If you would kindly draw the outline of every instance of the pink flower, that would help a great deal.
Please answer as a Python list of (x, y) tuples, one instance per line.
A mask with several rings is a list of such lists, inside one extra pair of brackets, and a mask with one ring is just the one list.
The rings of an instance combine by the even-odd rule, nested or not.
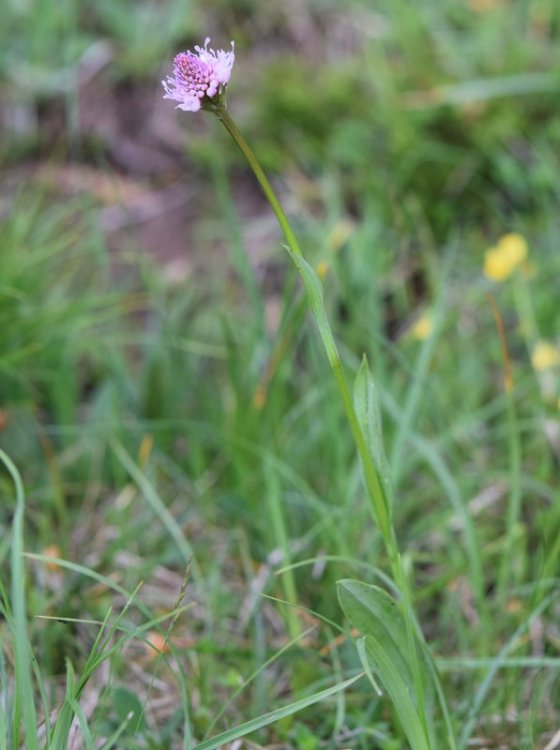
[(190, 51), (179, 53), (174, 60), (174, 75), (161, 82), (166, 92), (163, 98), (170, 99), (179, 102), (177, 108), (194, 112), (199, 110), (209, 101), (222, 94), (230, 78), (235, 58), (234, 51), (234, 45), (232, 41), (230, 53), (223, 50), (215, 51), (207, 47), (211, 39), (207, 37), (203, 48), (195, 46), (196, 55)]

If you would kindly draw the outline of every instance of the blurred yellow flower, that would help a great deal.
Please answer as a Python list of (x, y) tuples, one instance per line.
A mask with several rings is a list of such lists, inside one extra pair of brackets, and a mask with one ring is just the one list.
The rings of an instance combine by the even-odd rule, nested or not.
[(548, 342), (544, 341), (540, 341), (534, 346), (531, 357), (531, 360), (533, 368), (538, 371), (542, 371), (554, 368), (560, 366), (560, 349)]
[(506, 280), (525, 260), (528, 253), (528, 249), (526, 241), (522, 235), (513, 233), (505, 235), (501, 238), (496, 246), (488, 249), (485, 254), (484, 265), (484, 275), (491, 280), (500, 282)]
[(434, 326), (432, 317), (429, 313), (424, 313), (411, 327), (409, 331), (410, 336), (418, 341), (422, 341), (426, 339), (431, 335)]
[(316, 267), (316, 271), (317, 275), (322, 282), (328, 274), (329, 270), (329, 265), (325, 260), (320, 260)]

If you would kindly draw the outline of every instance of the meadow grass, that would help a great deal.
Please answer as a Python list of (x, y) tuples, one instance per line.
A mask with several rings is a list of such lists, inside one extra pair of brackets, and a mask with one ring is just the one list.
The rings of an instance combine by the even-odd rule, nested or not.
[[(381, 537), (370, 518), (356, 452), (302, 288), (287, 259), (270, 290), (247, 252), (247, 228), (237, 214), (236, 177), (244, 167), (209, 116), (188, 149), (200, 191), (208, 196), (207, 213), (198, 219), (197, 252), (221, 258), (185, 282), (170, 284), (152, 259), (121, 256), (117, 272), (88, 199), (63, 205), (38, 187), (9, 198), (1, 228), (0, 345), (2, 539), (0, 748), (232, 748), (240, 737), (250, 747), (405, 748), (403, 727), (368, 658), (368, 646), (345, 620), (337, 598), (337, 582), (358, 579), (396, 594)], [(458, 3), (422, 3), (414, 11), (400, 3), (381, 3), (374, 13), (348, 2), (349, 17), (378, 29), (362, 53), (348, 56), (344, 65), (320, 68), (314, 95), (301, 83), (304, 58), (263, 64), (259, 76), (231, 84), (230, 109), (247, 102), (242, 119), (262, 162), (274, 171), (308, 261), (323, 281), (325, 307), (349, 378), (354, 378), (366, 353), (377, 388), (393, 501), (393, 520), (411, 588), (413, 606), (439, 671), (458, 747), (553, 747), (558, 724), (558, 571), (560, 552), (558, 334), (558, 127), (554, 73), (559, 10), (553, 2), (517, 2), (483, 12)], [(116, 72), (139, 82), (191, 32), (181, 3), (168, 3), (176, 22), (153, 34), (150, 3), (136, 9), (130, 27), (113, 4), (100, 3), (93, 24), (78, 2), (59, 14), (47, 4), (52, 24), (27, 24), (12, 10), (3, 32), (36, 44), (38, 82), (32, 96), (46, 96), (39, 83), (61, 81), (56, 65), (69, 71), (92, 36), (117, 42)], [(485, 251), (512, 230), (526, 237), (529, 258), (500, 283), (483, 274)], [(255, 17), (265, 29), (276, 15), (251, 5), (222, 8), (224, 36), (239, 35), (249, 57)], [(45, 68), (40, 49), (51, 49), (57, 23), (68, 31)], [(273, 235), (265, 254), (282, 265), (281, 237)], [(53, 89), (67, 98), (68, 128), (74, 122), (72, 88)], [(372, 80), (369, 96), (349, 96), (348, 89)], [(12, 164), (28, 148), (13, 136)], [(339, 21), (334, 4), (323, 9), (332, 28)], [(446, 748), (441, 716), (431, 731)], [(11, 67), (2, 72), (17, 99)], [(142, 55), (137, 37), (152, 42)]]

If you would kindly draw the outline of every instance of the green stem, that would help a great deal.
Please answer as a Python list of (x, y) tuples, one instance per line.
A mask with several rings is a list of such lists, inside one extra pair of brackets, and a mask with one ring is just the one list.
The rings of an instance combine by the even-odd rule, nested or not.
[[(309, 267), (287, 217), (266, 175), (252, 150), (222, 104), (212, 109), (228, 131), (248, 162), (274, 212), (287, 241), (291, 257), (301, 275), (306, 288), (311, 309), (315, 317), (332, 372), (340, 394), (344, 409), (362, 464), (370, 511), (379, 528), (385, 544), (393, 575), (402, 597), (415, 690), (419, 706), (424, 706), (424, 690), (415, 631), (415, 624), (410, 587), (399, 550), (397, 540), (390, 516), (389, 505), (379, 472), (374, 462), (355, 410), (350, 390), (344, 373), (341, 359), (329, 324), (320, 289), (317, 285), (316, 278)], [(419, 711), (427, 738), (429, 736), (425, 711)]]
[(247, 160), (275, 214), (292, 252), (296, 255), (303, 257), (303, 253), (300, 247), (296, 237), (265, 173), (249, 145), (233, 121), (224, 107), (219, 107), (214, 110), (216, 115), (222, 122)]
[[(392, 562), (398, 557), (398, 551), (389, 515), (388, 505), (378, 471), (373, 461), (355, 411), (350, 390), (343, 371), (341, 359), (332, 334), (322, 302), (315, 296), (312, 306), (319, 328), (326, 353), (338, 388), (353, 437), (364, 468), (365, 482), (371, 504), (371, 509), (374, 519), (379, 527), (388, 550), (389, 556)], [(214, 111), (226, 128), (247, 160), (275, 214), (287, 241), (294, 262), (300, 273), (305, 259), (298, 241), (266, 175), (249, 145), (229, 115), (225, 108), (218, 108)]]

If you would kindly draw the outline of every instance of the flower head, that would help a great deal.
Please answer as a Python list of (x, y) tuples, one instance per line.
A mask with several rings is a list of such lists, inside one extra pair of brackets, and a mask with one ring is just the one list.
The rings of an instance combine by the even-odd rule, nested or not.
[(165, 92), (164, 98), (170, 99), (178, 102), (177, 107), (186, 111), (196, 112), (211, 102), (216, 103), (217, 98), (221, 96), (230, 78), (235, 58), (233, 41), (231, 45), (231, 51), (208, 49), (210, 38), (206, 37), (204, 47), (195, 46), (195, 53), (190, 51), (179, 53), (174, 60), (174, 74), (162, 82)]
[(526, 259), (528, 252), (527, 244), (525, 238), (519, 234), (511, 233), (503, 236), (499, 241), (496, 247), (491, 248), (486, 251), (484, 263), (484, 273), (486, 277), (492, 280), (500, 282), (506, 280)]
[(434, 328), (434, 321), (430, 313), (423, 313), (416, 321), (409, 330), (409, 333), (412, 338), (418, 341), (423, 341), (430, 337)]
[(543, 341), (538, 341), (533, 349), (531, 357), (533, 368), (538, 371), (543, 371), (555, 368), (560, 366), (560, 349), (549, 342)]

